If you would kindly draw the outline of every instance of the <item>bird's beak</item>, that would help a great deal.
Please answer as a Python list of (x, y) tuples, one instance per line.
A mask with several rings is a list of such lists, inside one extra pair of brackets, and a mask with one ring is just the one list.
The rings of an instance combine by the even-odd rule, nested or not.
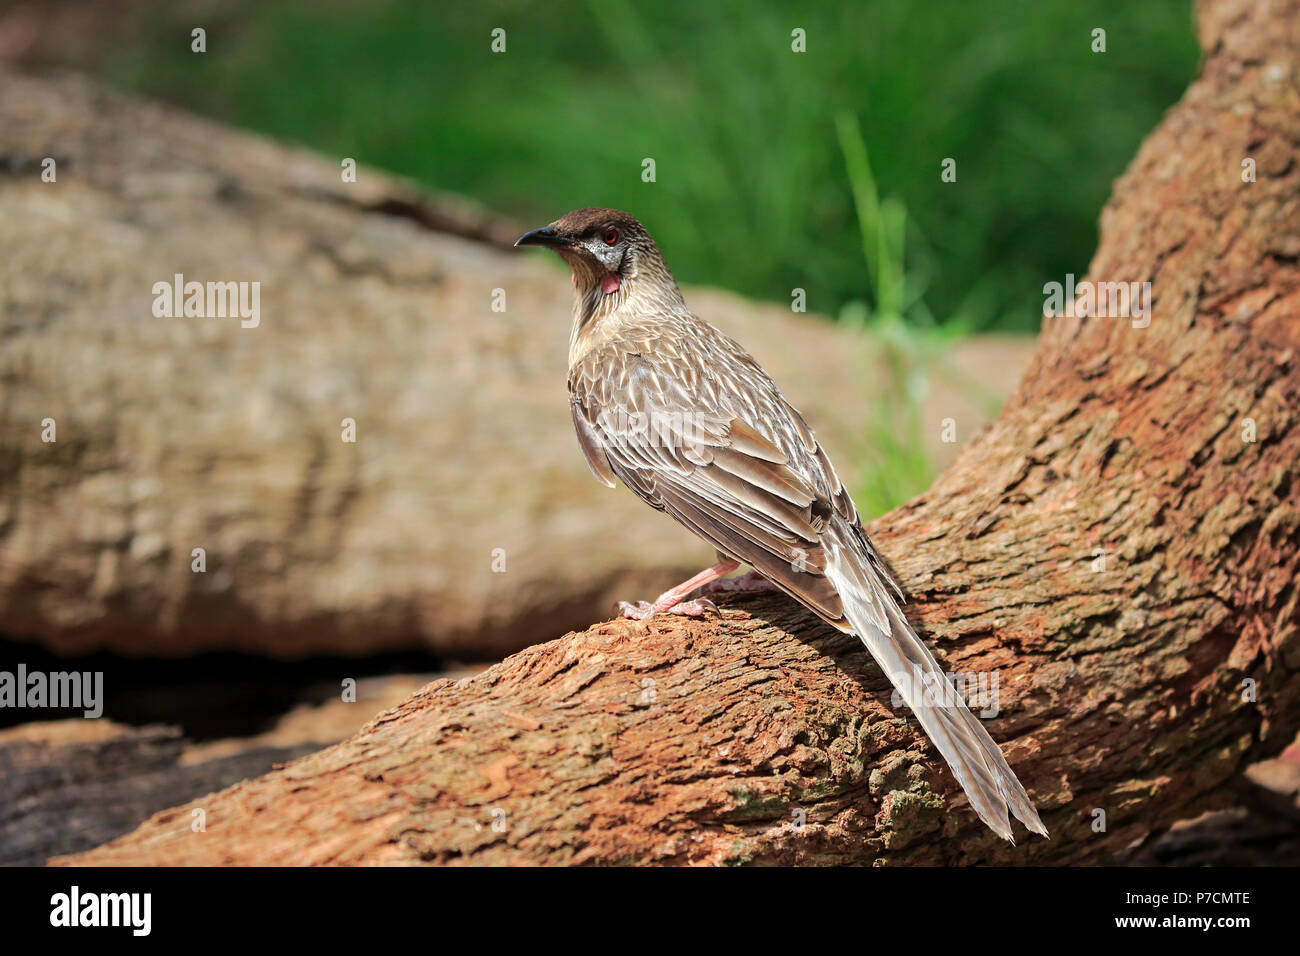
[(570, 240), (558, 235), (553, 225), (547, 225), (524, 233), (514, 244), (515, 246), (532, 245), (552, 247), (564, 247), (570, 245)]

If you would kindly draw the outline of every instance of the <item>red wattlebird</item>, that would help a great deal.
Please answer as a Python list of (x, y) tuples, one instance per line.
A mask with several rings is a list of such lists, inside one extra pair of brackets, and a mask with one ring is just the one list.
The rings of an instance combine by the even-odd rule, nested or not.
[(999, 749), (963, 701), (898, 607), (903, 595), (864, 533), (854, 505), (810, 427), (759, 365), (739, 345), (691, 312), (653, 240), (636, 219), (615, 209), (580, 209), (522, 236), (515, 244), (551, 247), (572, 267), (576, 298), (569, 354), (569, 398), (578, 441), (595, 476), (612, 488), (620, 480), (654, 508), (668, 514), (716, 548), (722, 562), (648, 603), (621, 606), (628, 616), (645, 617), (655, 613), (700, 614), (709, 602), (686, 600), (692, 592), (745, 564), (836, 628), (856, 634), (898, 690), (952, 770), (980, 818), (1001, 837), (1013, 839), (1007, 810), (1034, 832), (1047, 835), (1031, 801)]

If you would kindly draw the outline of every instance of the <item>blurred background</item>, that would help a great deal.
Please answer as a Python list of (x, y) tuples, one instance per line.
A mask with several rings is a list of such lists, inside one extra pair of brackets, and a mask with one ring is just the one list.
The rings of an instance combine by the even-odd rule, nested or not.
[[(636, 502), (602, 498), (574, 447), (562, 394), (569, 290), (558, 262), (508, 251), (510, 237), (581, 205), (624, 207), (648, 224), (696, 310), (734, 334), (766, 363), (829, 442), (864, 514), (871, 518), (919, 493), (1010, 394), (1031, 356), (1047, 282), (1086, 273), (1110, 185), (1197, 70), (1191, 3), (1102, 0), (809, 3), (592, 0), (588, 3), (229, 0), (0, 0), (0, 259), (9, 259), (0, 298), (9, 364), (0, 367), (6, 461), (0, 469), (0, 657), (34, 668), (103, 670), (109, 690), (105, 721), (52, 720), (69, 714), (0, 713), (1, 862), (30, 862), (94, 845), (158, 810), (338, 740), (436, 674), (460, 677), (518, 648), (609, 615), (612, 599), (648, 597), (706, 556)], [(263, 280), (268, 321), (253, 336), (177, 320), (151, 322), (142, 290), (180, 270), (198, 277)], [(1148, 861), (1197, 861), (1234, 826), (1242, 844), (1271, 840), (1266, 824), (1238, 815), (1142, 851)], [(73, 440), (41, 446), (34, 428), (53, 408)], [(361, 444), (340, 446), (337, 424), (344, 414), (361, 421)], [(194, 543), (207, 544), (216, 574), (189, 574)], [(61, 159), (58, 191), (39, 183), (40, 159)], [(339, 183), (339, 157), (354, 157), (362, 174), (355, 189)], [(512, 316), (494, 315), (486, 289), (509, 287)], [(356, 679), (360, 706), (338, 700), (339, 678)], [(959, 442), (940, 441), (940, 421), (961, 422)], [(498, 543), (511, 571), (487, 573)], [(807, 317), (791, 313), (794, 289), (803, 289)], [(237, 128), (301, 150), (252, 143)]]
[[(1049, 2), (805, 3), (667, 0), (648, 7), (623, 0), (570, 3), (286, 2), (180, 0), (171, 2), (0, 2), (0, 54), (21, 65), (89, 70), (116, 87), (173, 103), (229, 123), (407, 176), (427, 186), (476, 200), (531, 226), (585, 204), (625, 208), (646, 218), (681, 282), (726, 288), (752, 298), (790, 304), (792, 288), (805, 289), (807, 310), (851, 327), (867, 327), (888, 381), (872, 423), (870, 460), (856, 489), (862, 510), (875, 515), (924, 490), (951, 450), (897, 441), (897, 433), (918, 431), (915, 406), (936, 374), (988, 416), (1008, 390), (1028, 351), (1023, 346), (952, 348), (980, 334), (1036, 332), (1042, 311), (1042, 283), (1087, 271), (1102, 203), (1141, 139), (1184, 88), (1198, 63), (1189, 3)], [(185, 41), (196, 24), (212, 37), (212, 53), (196, 57)], [(505, 29), (505, 54), (484, 57), (494, 28)], [(804, 30), (805, 54), (777, 56), (792, 49), (794, 29)], [(642, 159), (655, 159), (655, 183), (642, 182)], [(955, 183), (940, 179), (943, 160), (955, 159)], [(1105, 53), (1092, 52), (1097, 28), (1106, 30)]]
[[(789, 3), (597, 0), (587, 3), (271, 2), (145, 4), (108, 34), (96, 27), (90, 56), (97, 72), (115, 85), (332, 154), (347, 155), (539, 223), (586, 204), (643, 210), (652, 195), (655, 232), (680, 280), (788, 304), (792, 287), (807, 289), (809, 310), (836, 318), (893, 311), (910, 325), (977, 331), (1037, 331), (1045, 278), (1084, 271), (1095, 246), (1098, 212), (1140, 141), (1187, 86), (1198, 59), (1188, 3), (1066, 2)], [(220, 55), (197, 57), (176, 40), (199, 23), (220, 41)], [(890, 260), (878, 268), (902, 289), (880, 288), (875, 268), (864, 269), (864, 237)], [(794, 27), (806, 31), (806, 54), (764, 57), (763, 50), (789, 50)], [(484, 60), (491, 26), (505, 29), (506, 54)], [(656, 157), (657, 181), (650, 187), (641, 178), (641, 158)], [(940, 162), (957, 158), (957, 183), (941, 182)], [(1091, 30), (1107, 30), (1106, 53), (1091, 52)]]

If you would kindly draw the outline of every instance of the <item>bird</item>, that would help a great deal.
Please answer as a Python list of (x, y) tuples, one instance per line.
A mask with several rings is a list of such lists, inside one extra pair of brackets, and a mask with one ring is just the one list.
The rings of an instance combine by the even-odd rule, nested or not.
[(571, 268), (575, 298), (569, 346), (568, 391), (574, 429), (591, 472), (611, 489), (619, 482), (714, 547), (719, 562), (650, 602), (620, 604), (625, 616), (642, 619), (658, 613), (709, 614), (713, 602), (688, 597), (744, 565), (835, 628), (856, 635), (902, 697), (963, 788), (975, 813), (993, 832), (1015, 844), (1008, 811), (1031, 831), (1048, 837), (1034, 805), (999, 748), (971, 711), (901, 611), (906, 596), (863, 530), (855, 505), (810, 426), (759, 364), (739, 344), (691, 311), (655, 242), (637, 219), (619, 209), (581, 208), (520, 236), (514, 245), (550, 248)]

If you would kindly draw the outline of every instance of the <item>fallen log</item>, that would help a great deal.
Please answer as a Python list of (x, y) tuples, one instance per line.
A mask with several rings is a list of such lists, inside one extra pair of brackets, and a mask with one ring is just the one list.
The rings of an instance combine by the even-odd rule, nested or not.
[(188, 762), (187, 745), (178, 728), (166, 725), (131, 728), (101, 720), (70, 720), (34, 723), (0, 731), (0, 866), (41, 866), (53, 854), (87, 850), (128, 831), (153, 813), (248, 776), (263, 773), (277, 764), (319, 749), (317, 745), (265, 746), (256, 742), (211, 759)]
[[(1038, 353), (1018, 393), (928, 492), (870, 527), (914, 599), (908, 615), (957, 673), (996, 678), (996, 714), (987, 725), (1035, 799), (1053, 839), (1004, 844), (976, 820), (956, 786), (855, 639), (830, 632), (782, 597), (732, 595), (716, 620), (613, 621), (531, 648), (468, 680), (435, 682), (346, 741), (260, 778), (154, 817), (133, 833), (65, 864), (379, 863), (1097, 863), (1179, 819), (1230, 804), (1233, 783), (1249, 762), (1279, 753), (1300, 724), (1300, 533), (1300, 170), (1299, 1), (1205, 0), (1197, 10), (1205, 61), (1198, 79), (1140, 150), (1103, 214), (1101, 243), (1086, 282), (1152, 283), (1150, 319), (1077, 315), (1046, 319)], [(192, 808), (205, 808), (207, 832), (191, 832)]]

